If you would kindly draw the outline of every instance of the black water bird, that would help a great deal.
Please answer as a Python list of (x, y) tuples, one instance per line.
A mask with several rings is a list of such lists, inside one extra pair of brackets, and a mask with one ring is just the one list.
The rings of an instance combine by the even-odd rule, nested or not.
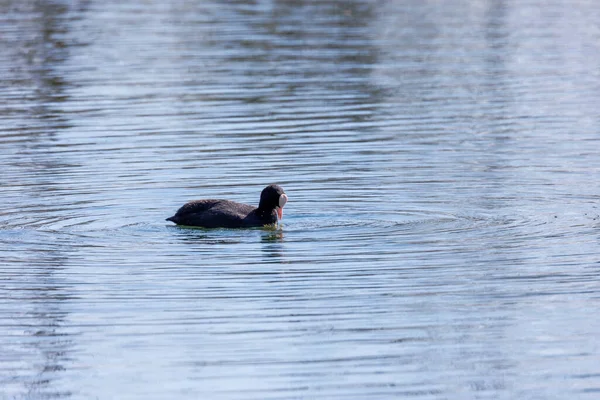
[(249, 205), (227, 200), (211, 199), (199, 200), (188, 202), (179, 209), (174, 216), (166, 219), (179, 225), (209, 228), (239, 228), (258, 227), (275, 224), (278, 220), (283, 218), (283, 209), (288, 199), (283, 189), (275, 183), (266, 187), (261, 193), (259, 204), (257, 208)]

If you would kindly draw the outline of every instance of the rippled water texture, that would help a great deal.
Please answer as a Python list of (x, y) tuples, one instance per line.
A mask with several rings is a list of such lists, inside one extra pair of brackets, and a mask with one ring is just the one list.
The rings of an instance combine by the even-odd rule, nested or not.
[[(0, 3), (0, 399), (597, 399), (600, 395), (600, 247), (600, 106), (600, 4), (596, 1), (277, 1), (59, 1), (7, 0)], [(281, 184), (290, 197), (280, 229), (220, 230), (183, 229), (163, 220), (189, 199), (217, 197), (257, 204), (260, 190), (272, 181)]]

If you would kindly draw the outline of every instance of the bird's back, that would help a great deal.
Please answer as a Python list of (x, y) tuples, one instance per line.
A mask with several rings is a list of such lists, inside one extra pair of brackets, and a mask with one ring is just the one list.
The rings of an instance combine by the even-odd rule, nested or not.
[(230, 228), (251, 226), (248, 224), (253, 220), (252, 215), (255, 209), (254, 207), (248, 205), (227, 200), (207, 199), (205, 200), (198, 200), (189, 202), (180, 208), (173, 217), (166, 219), (180, 225), (196, 226), (210, 228), (221, 227)]

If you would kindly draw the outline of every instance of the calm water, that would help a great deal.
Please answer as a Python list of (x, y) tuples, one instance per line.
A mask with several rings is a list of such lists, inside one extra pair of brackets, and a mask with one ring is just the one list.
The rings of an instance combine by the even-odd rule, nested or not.
[[(61, 1), (7, 0), (0, 3), (0, 399), (597, 399), (600, 395), (600, 30), (600, 4), (596, 1), (300, 1)], [(188, 200), (206, 197), (226, 198), (256, 204), (262, 187), (273, 181), (283, 185), (290, 198), (280, 230), (195, 230), (178, 228), (163, 220)]]

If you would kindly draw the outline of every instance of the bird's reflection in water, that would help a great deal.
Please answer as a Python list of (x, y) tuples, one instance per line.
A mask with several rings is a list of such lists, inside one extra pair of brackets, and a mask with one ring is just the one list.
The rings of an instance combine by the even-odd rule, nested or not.
[(262, 232), (261, 237), (262, 248), (264, 256), (267, 262), (272, 262), (278, 260), (281, 262), (285, 262), (283, 250), (284, 250), (283, 242), (284, 242), (284, 231), (280, 228), (278, 229), (266, 230)]
[(284, 257), (284, 243), (285, 235), (281, 226), (277, 226), (249, 229), (209, 229), (196, 227), (178, 226), (169, 226), (170, 229), (176, 230), (177, 239), (183, 242), (191, 245), (199, 251), (209, 254), (213, 254), (216, 250), (212, 245), (227, 245), (227, 248), (232, 245), (241, 247), (247, 256), (251, 257), (252, 252), (250, 248), (254, 247), (253, 243), (257, 243), (255, 238), (258, 236), (261, 246), (260, 250), (264, 261), (269, 263), (280, 262), (287, 263)]
[[(227, 236), (228, 231), (235, 232), (235, 230), (223, 229), (212, 229), (190, 226), (169, 226), (170, 229), (177, 230), (177, 238), (183, 242), (193, 244), (233, 244), (242, 242), (238, 236)], [(221, 232), (225, 234), (217, 234)]]
[(222, 244), (243, 243), (246, 236), (241, 232), (259, 232), (261, 243), (269, 245), (283, 242), (284, 238), (284, 233), (282, 229), (276, 226), (253, 229), (210, 229), (198, 227), (184, 226), (168, 226), (172, 229), (176, 229), (178, 238), (184, 242), (210, 244)]

